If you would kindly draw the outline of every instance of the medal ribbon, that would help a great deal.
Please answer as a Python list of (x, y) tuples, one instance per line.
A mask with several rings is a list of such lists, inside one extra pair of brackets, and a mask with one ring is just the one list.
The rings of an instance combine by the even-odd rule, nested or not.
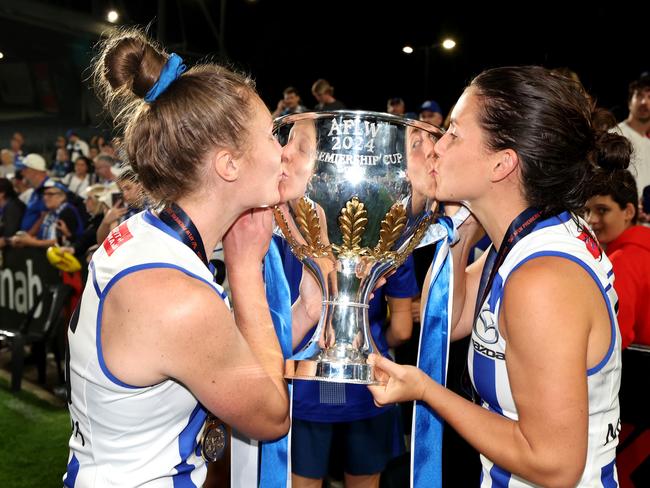
[(189, 216), (176, 204), (172, 203), (164, 208), (159, 214), (159, 218), (176, 233), (181, 241), (193, 251), (210, 270), (209, 263), (201, 237), (197, 229)]
[[(438, 383), (444, 385), (446, 381), (451, 311), (453, 299), (453, 271), (450, 245), (454, 242), (455, 232), (452, 220), (448, 217), (440, 217), (435, 225), (446, 232), (446, 237), (438, 243), (431, 267), (431, 279), (427, 298), (421, 322), (420, 340), (417, 366)], [(411, 473), (410, 486), (417, 488), (431, 487), (438, 488), (442, 486), (442, 447), (443, 421), (425, 402), (415, 401), (414, 406), (411, 446)]]

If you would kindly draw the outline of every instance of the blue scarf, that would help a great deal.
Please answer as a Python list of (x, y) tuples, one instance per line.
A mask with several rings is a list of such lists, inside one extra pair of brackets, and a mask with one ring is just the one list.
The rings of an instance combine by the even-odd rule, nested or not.
[[(431, 280), (427, 299), (421, 323), (420, 341), (417, 366), (438, 383), (445, 385), (446, 377), (452, 298), (453, 274), (450, 248), (454, 235), (454, 225), (449, 217), (440, 217), (437, 222), (447, 233), (446, 238), (438, 242), (431, 268)], [(424, 402), (418, 401), (414, 403), (413, 428), (411, 451), (411, 486), (417, 488), (438, 488), (442, 486), (442, 450), (443, 420)]]
[[(273, 238), (264, 261), (264, 275), (267, 299), (277, 336), (285, 359), (290, 358), (292, 354), (292, 334), (291, 299), (289, 286), (286, 278), (280, 253), (276, 242)], [(286, 488), (290, 479), (290, 432), (285, 436), (277, 440), (261, 443), (261, 456), (259, 486), (266, 488)], [(288, 384), (290, 400), (292, 397), (292, 385)]]

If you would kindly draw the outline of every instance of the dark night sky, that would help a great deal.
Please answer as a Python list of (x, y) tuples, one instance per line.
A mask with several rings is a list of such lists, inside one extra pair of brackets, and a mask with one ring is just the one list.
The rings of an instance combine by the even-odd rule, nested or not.
[[(403, 0), (388, 2), (352, 0), (343, 1), (283, 0), (226, 0), (225, 43), (229, 63), (253, 75), (264, 101), (274, 107), (286, 85), (296, 85), (308, 107), (315, 103), (310, 93), (310, 85), (319, 77), (327, 78), (336, 88), (336, 96), (353, 108), (384, 110), (387, 97), (402, 96), (413, 111), (426, 97), (438, 100), (446, 112), (468, 81), (486, 67), (515, 64), (541, 64), (548, 67), (569, 67), (578, 73), (587, 88), (603, 106), (617, 109), (617, 115), (624, 117), (628, 82), (650, 68), (650, 2), (621, 1), (599, 4), (592, 2), (519, 2), (507, 8), (503, 2), (483, 2), (478, 6), (462, 3)], [(186, 51), (217, 58), (218, 44), (195, 0), (166, 0), (165, 44), (179, 46), (184, 37)], [(157, 2), (150, 0), (108, 1), (54, 0), (47, 3), (78, 10), (99, 17), (112, 2), (127, 22), (143, 25), (152, 22), (151, 34), (157, 33)], [(30, 44), (43, 50), (55, 48), (60, 36), (32, 26), (23, 26), (18, 34), (5, 22), (0, 24), (0, 40), (27, 38)], [(429, 51), (429, 84), (425, 88), (425, 55), (422, 49), (409, 56), (400, 51), (405, 42), (417, 46), (434, 45), (448, 35), (459, 43), (452, 53), (436, 48)], [(205, 0), (217, 28), (220, 14), (219, 1)], [(78, 53), (89, 52), (90, 39), (76, 45)]]
[[(328, 79), (336, 88), (336, 96), (354, 108), (385, 110), (386, 98), (401, 95), (413, 110), (427, 97), (437, 99), (447, 111), (470, 79), (486, 67), (514, 64), (540, 64), (550, 67), (566, 66), (576, 71), (588, 89), (606, 106), (625, 105), (628, 82), (650, 68), (650, 6), (641, 7), (642, 2), (610, 2), (601, 6), (594, 2), (518, 2), (515, 7), (495, 6), (504, 2), (486, 2), (470, 7), (468, 3), (401, 0), (389, 2), (363, 1), (259, 0), (253, 3), (242, 0), (228, 0), (226, 11), (225, 45), (231, 62), (254, 75), (263, 98), (274, 105), (286, 85), (296, 85), (308, 105), (315, 103), (310, 94), (311, 83), (320, 76)], [(197, 9), (187, 5), (185, 19), (187, 38), (191, 48), (204, 51), (216, 48), (216, 43)], [(459, 44), (452, 53), (437, 48), (430, 51), (429, 84), (425, 89), (425, 57), (423, 49), (409, 56), (400, 51), (405, 42), (417, 46), (433, 45), (446, 36), (454, 37)], [(175, 2), (169, 2), (167, 34), (172, 38), (180, 32)], [(140, 12), (133, 8), (134, 21), (145, 22), (153, 19), (152, 2), (142, 2)], [(217, 25), (219, 16), (218, 2), (211, 2), (210, 7)]]

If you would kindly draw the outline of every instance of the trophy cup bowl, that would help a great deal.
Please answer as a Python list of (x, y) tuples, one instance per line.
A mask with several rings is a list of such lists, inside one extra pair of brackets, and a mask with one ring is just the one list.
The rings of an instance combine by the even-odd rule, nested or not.
[(276, 232), (285, 238), (293, 253), (317, 280), (323, 296), (321, 316), (315, 331), (303, 349), (285, 362), (285, 378), (366, 384), (377, 383), (371, 366), (367, 362), (368, 355), (378, 351), (370, 332), (368, 316), (369, 298), (378, 281), (403, 263), (420, 241), (434, 217), (421, 192), (415, 191), (407, 178), (409, 167), (415, 173), (415, 164), (425, 165), (424, 158), (417, 155), (418, 144), (428, 137), (431, 148), (444, 132), (428, 123), (380, 113), (361, 111), (336, 111), (332, 112), (309, 112), (284, 116), (275, 121), (274, 132), (282, 145), (285, 164), (292, 165), (292, 196), (287, 203), (275, 207)]

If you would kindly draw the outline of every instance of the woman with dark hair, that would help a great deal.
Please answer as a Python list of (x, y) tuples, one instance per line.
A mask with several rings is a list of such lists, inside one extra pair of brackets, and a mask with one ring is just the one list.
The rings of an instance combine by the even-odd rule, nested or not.
[(614, 286), (619, 299), (618, 322), (621, 333), (623, 350), (633, 343), (650, 346), (650, 308), (646, 305), (650, 292), (650, 229), (636, 224), (638, 219), (638, 197), (635, 177), (627, 170), (614, 172), (601, 178), (593, 189), (593, 195), (586, 204), (586, 217), (600, 243), (604, 248), (613, 266), (615, 277)]
[(80, 197), (84, 195), (86, 190), (93, 182), (93, 176), (92, 171), (93, 165), (92, 160), (84, 156), (79, 156), (74, 163), (74, 171), (67, 174), (61, 181), (68, 187), (70, 192)]
[[(169, 55), (138, 31), (130, 30), (114, 33), (105, 41), (95, 65), (96, 82), (107, 107), (116, 111), (125, 136), (121, 147), (144, 189), (161, 210), (140, 212), (113, 229), (92, 257), (85, 291), (69, 327), (68, 401), (72, 424), (68, 469), (64, 479), (65, 486), (201, 486), (207, 473), (204, 458), (215, 459), (221, 433), (216, 416), (243, 434), (258, 439), (274, 439), (285, 434), (289, 428), (287, 388), (283, 379), (283, 360), (266, 301), (261, 265), (272, 234), (272, 210), (257, 208), (278, 203), (281, 172), (280, 147), (272, 132), (272, 118), (248, 79), (213, 63), (186, 69), (178, 55)], [(208, 260), (217, 243), (222, 240), (234, 305), (233, 315), (224, 292), (214, 281)]]
[(20, 225), (25, 211), (25, 205), (18, 197), (13, 186), (11, 181), (3, 177), (0, 180), (0, 249), (4, 247), (8, 244), (8, 238), (12, 237), (20, 229)]
[[(494, 244), (491, 249), (467, 269), (455, 266), (452, 340), (472, 334), (468, 358), (468, 371), (481, 405), (477, 405), (444, 388), (415, 367), (397, 365), (384, 358), (372, 356), (376, 366), (386, 374), (387, 385), (370, 387), (378, 404), (409, 400), (424, 401), (481, 453), (482, 468), (481, 486), (501, 487), (562, 486), (616, 486), (615, 452), (619, 414), (620, 342), (616, 318), (611, 265), (595, 242), (586, 223), (577, 216), (590, 194), (593, 176), (629, 165), (630, 147), (622, 137), (594, 127), (594, 110), (581, 85), (540, 67), (512, 67), (487, 70), (474, 79), (455, 105), (449, 130), (435, 145), (436, 158), (430, 173), (436, 184), (436, 199), (466, 202)], [(454, 253), (462, 255), (474, 237), (471, 223), (462, 225)]]

